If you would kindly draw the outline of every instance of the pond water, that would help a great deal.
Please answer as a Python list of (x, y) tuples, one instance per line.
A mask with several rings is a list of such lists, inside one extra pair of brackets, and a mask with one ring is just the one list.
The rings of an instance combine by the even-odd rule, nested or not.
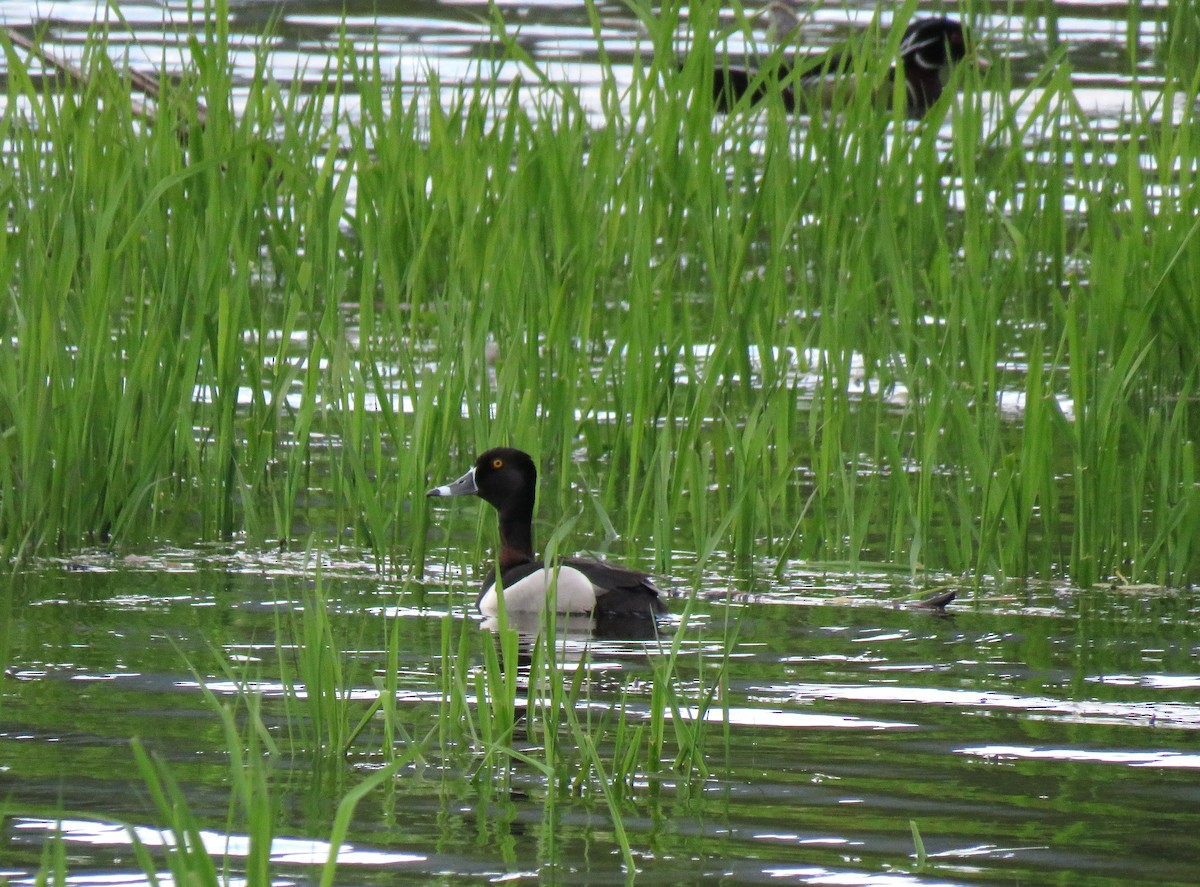
[[(1074, 589), (1021, 586), (962, 593), (946, 615), (901, 606), (929, 591), (884, 574), (849, 576), (809, 569), (755, 583), (746, 571), (707, 571), (692, 614), (665, 623), (662, 642), (682, 641), (675, 673), (683, 699), (701, 700), (725, 668), (722, 691), (708, 712), (703, 773), (637, 772), (618, 806), (643, 883), (684, 883), (711, 876), (732, 883), (1192, 883), (1200, 818), (1200, 668), (1200, 602), (1192, 595), (1145, 589)], [(293, 621), (318, 572), (317, 565), (235, 551), (180, 551), (135, 558), (82, 557), (8, 580), (0, 751), (5, 826), (0, 845), (0, 878), (28, 884), (52, 836), (61, 834), (74, 883), (137, 882), (127, 822), (150, 847), (162, 844), (148, 792), (132, 763), (129, 737), (137, 736), (172, 769), (213, 853), (230, 854), (235, 878), (247, 850), (243, 832), (227, 829), (229, 762), (221, 723), (200, 684), (231, 706), (243, 678), (262, 696), (262, 717), (282, 743), (292, 722), (280, 677), (303, 638)], [(336, 883), (473, 883), (487, 879), (619, 884), (624, 876), (608, 813), (595, 794), (556, 790), (538, 769), (518, 762), (481, 768), (478, 754), (439, 753), (435, 744), (357, 808)], [(343, 653), (355, 722), (377, 695), (391, 630), (397, 632), (397, 721), (415, 738), (437, 727), (444, 674), (455, 667), (442, 649), (443, 622), (473, 635), (469, 669), (480, 668), (483, 635), (469, 612), (471, 591), (453, 578), (403, 586), (381, 581), (367, 563), (327, 560), (319, 570), (335, 643)], [(305, 755), (276, 762), (271, 771), (276, 803), (272, 855), (279, 883), (313, 881), (328, 852), (330, 824), (339, 795), (383, 763), (381, 730), (372, 725), (356, 738), (344, 763), (314, 767)], [(577, 638), (562, 650), (588, 672), (586, 710), (599, 720), (618, 711), (635, 726), (649, 716), (651, 661), (665, 656), (657, 641)], [(909, 822), (917, 824), (929, 859), (918, 873)], [(596, 730), (601, 753), (612, 752), (614, 733)], [(727, 653), (727, 624), (738, 625)]]
[[(663, 767), (637, 766), (614, 802), (636, 863), (636, 883), (1039, 884), (1194, 884), (1200, 856), (1200, 595), (1194, 590), (1005, 584), (841, 566), (738, 562), (680, 551), (672, 564), (672, 613), (659, 640), (570, 636), (560, 646), (568, 670), (583, 669), (581, 716), (594, 718), (601, 761), (621, 743), (612, 721), (646, 726), (652, 721), (654, 669), (676, 642), (675, 686), (685, 704), (705, 707), (701, 765), (676, 771), (677, 738), (667, 742)], [(627, 881), (610, 810), (596, 786), (561, 784), (523, 759), (487, 760), (478, 741), (442, 743), (426, 739), (446, 715), (446, 674), (479, 675), (491, 636), (475, 627), (472, 578), (452, 569), (491, 515), (431, 544), (426, 575), (393, 580), (369, 558), (343, 551), (308, 557), (234, 548), (148, 550), (125, 556), (91, 553), (40, 564), (0, 581), (0, 883), (29, 884), (60, 854), (70, 884), (145, 883), (137, 845), (149, 847), (161, 882), (170, 879), (161, 849), (170, 842), (129, 742), (137, 736), (179, 783), (204, 847), (225, 862), (229, 882), (251, 881), (251, 841), (230, 799), (231, 759), (220, 707), (248, 729), (247, 688), (280, 752), (269, 756), (272, 879), (280, 884), (317, 882), (326, 858), (338, 800), (387, 763), (384, 747), (423, 750), (358, 805), (338, 857), (337, 884), (532, 882), (599, 884)], [(468, 78), (494, 49), (485, 3), (268, 4), (248, 3), (230, 7), (248, 73), (260, 33), (275, 20), (271, 65), (281, 79), (319, 79), (340, 31), (394, 63), (392, 76), (416, 84), (432, 68), (446, 81)], [(1080, 98), (1090, 113), (1115, 119), (1127, 102), (1130, 70), (1152, 88), (1166, 4), (1142, 4), (1135, 20), (1121, 4), (1040, 5), (1053, 17), (1009, 17), (1002, 5), (980, 6), (976, 29), (1012, 79), (995, 87), (1020, 91), (1051, 50), (1051, 32), (1068, 45)], [(325, 602), (353, 723), (378, 699), (395, 650), (397, 737), (371, 718), (344, 756), (313, 756), (304, 739), (306, 688), (295, 683), (314, 588)], [(562, 65), (562, 76), (585, 87), (598, 81), (596, 35), (581, 5), (499, 4), (534, 58)], [(180, 44), (187, 6), (122, 4), (129, 60), (152, 70)], [(6, 25), (47, 24), (69, 58), (103, 8), (91, 3), (4, 4)], [(619, 66), (628, 62), (641, 34), (637, 17), (623, 4), (598, 4), (599, 33)], [(819, 50), (870, 18), (872, 7), (849, 2), (817, 10), (804, 36)], [(905, 605), (946, 588), (959, 592), (946, 614)], [(649, 556), (632, 549), (620, 559), (649, 567)], [(673, 717), (693, 724), (698, 712), (683, 707)], [(914, 825), (929, 858), (916, 857)], [(538, 747), (514, 743), (536, 761)]]

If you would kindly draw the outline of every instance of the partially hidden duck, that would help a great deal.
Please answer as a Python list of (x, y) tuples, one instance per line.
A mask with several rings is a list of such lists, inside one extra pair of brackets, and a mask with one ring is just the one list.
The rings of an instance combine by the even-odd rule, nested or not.
[[(832, 100), (833, 96), (854, 87), (848, 82), (854, 65), (846, 52), (835, 52), (797, 67), (787, 61), (778, 61), (773, 70), (761, 71), (739, 66), (717, 67), (713, 84), (713, 93), (716, 110), (730, 112), (741, 99), (755, 105), (770, 96), (774, 82), (787, 111), (809, 111)], [(898, 72), (904, 83), (906, 117), (915, 119), (923, 117), (941, 96), (954, 65), (971, 58), (978, 68), (987, 68), (986, 61), (974, 53), (968, 31), (957, 21), (947, 18), (929, 18), (912, 21), (905, 30), (899, 48), (899, 71), (893, 67), (883, 100), (891, 99), (891, 84)]]

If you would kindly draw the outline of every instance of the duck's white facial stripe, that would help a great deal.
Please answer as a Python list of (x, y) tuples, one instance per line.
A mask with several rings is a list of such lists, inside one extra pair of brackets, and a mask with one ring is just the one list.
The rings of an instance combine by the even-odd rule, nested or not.
[(909, 57), (916, 62), (919, 67), (926, 70), (935, 70), (940, 68), (941, 64), (927, 60), (922, 53), (919, 51), (914, 53), (910, 53)]
[[(539, 570), (503, 589), (505, 611), (525, 612), (542, 610), (552, 590), (555, 595), (555, 610), (561, 613), (585, 613), (594, 609), (596, 601), (595, 588), (582, 572), (570, 567), (564, 566), (556, 570), (546, 569)], [(499, 611), (497, 589), (494, 584), (479, 601), (479, 611), (486, 616), (497, 616)]]
[(935, 47), (946, 39), (943, 35), (940, 34), (920, 40), (916, 34), (911, 36), (900, 45), (899, 54), (907, 60), (915, 62), (918, 67), (928, 70), (939, 68), (940, 64), (932, 62), (923, 55), (924, 50)]

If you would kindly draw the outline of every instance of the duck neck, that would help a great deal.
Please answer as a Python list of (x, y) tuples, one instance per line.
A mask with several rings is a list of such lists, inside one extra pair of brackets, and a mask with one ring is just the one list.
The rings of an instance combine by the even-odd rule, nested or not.
[(501, 513), (499, 521), (500, 545), (498, 559), (500, 570), (532, 561), (534, 557), (532, 537), (532, 509), (514, 508)]

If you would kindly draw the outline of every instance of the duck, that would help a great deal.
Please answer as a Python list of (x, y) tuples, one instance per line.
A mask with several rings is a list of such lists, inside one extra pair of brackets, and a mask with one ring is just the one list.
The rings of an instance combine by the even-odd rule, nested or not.
[[(910, 22), (899, 45), (900, 65), (903, 71), (906, 97), (905, 112), (910, 119), (922, 118), (940, 97), (954, 65), (963, 61), (971, 52), (971, 41), (967, 30), (958, 21), (948, 18), (924, 18)], [(748, 97), (750, 104), (757, 104), (772, 92), (771, 82), (778, 82), (780, 96), (787, 111), (797, 111), (829, 99), (837, 91), (829, 81), (848, 74), (852, 66), (850, 55), (844, 52), (835, 52), (797, 71), (788, 62), (779, 62), (777, 71), (766, 79), (761, 76), (762, 72), (743, 67), (724, 67), (717, 70), (713, 81), (713, 96), (716, 109), (722, 113), (731, 111), (738, 102)], [(893, 66), (887, 80), (886, 95), (890, 98), (896, 71)], [(980, 69), (987, 68), (984, 59), (977, 57), (973, 60)]]
[(427, 491), (427, 497), (477, 496), (497, 509), (500, 544), (496, 565), (485, 577), (476, 604), (484, 617), (497, 617), (502, 593), (505, 612), (541, 612), (553, 586), (557, 613), (589, 613), (594, 618), (653, 618), (667, 611), (661, 593), (648, 574), (601, 561), (575, 557), (564, 558), (548, 564), (534, 555), (532, 528), (537, 472), (533, 457), (518, 449), (498, 446), (479, 455), (472, 467), (458, 479)]

